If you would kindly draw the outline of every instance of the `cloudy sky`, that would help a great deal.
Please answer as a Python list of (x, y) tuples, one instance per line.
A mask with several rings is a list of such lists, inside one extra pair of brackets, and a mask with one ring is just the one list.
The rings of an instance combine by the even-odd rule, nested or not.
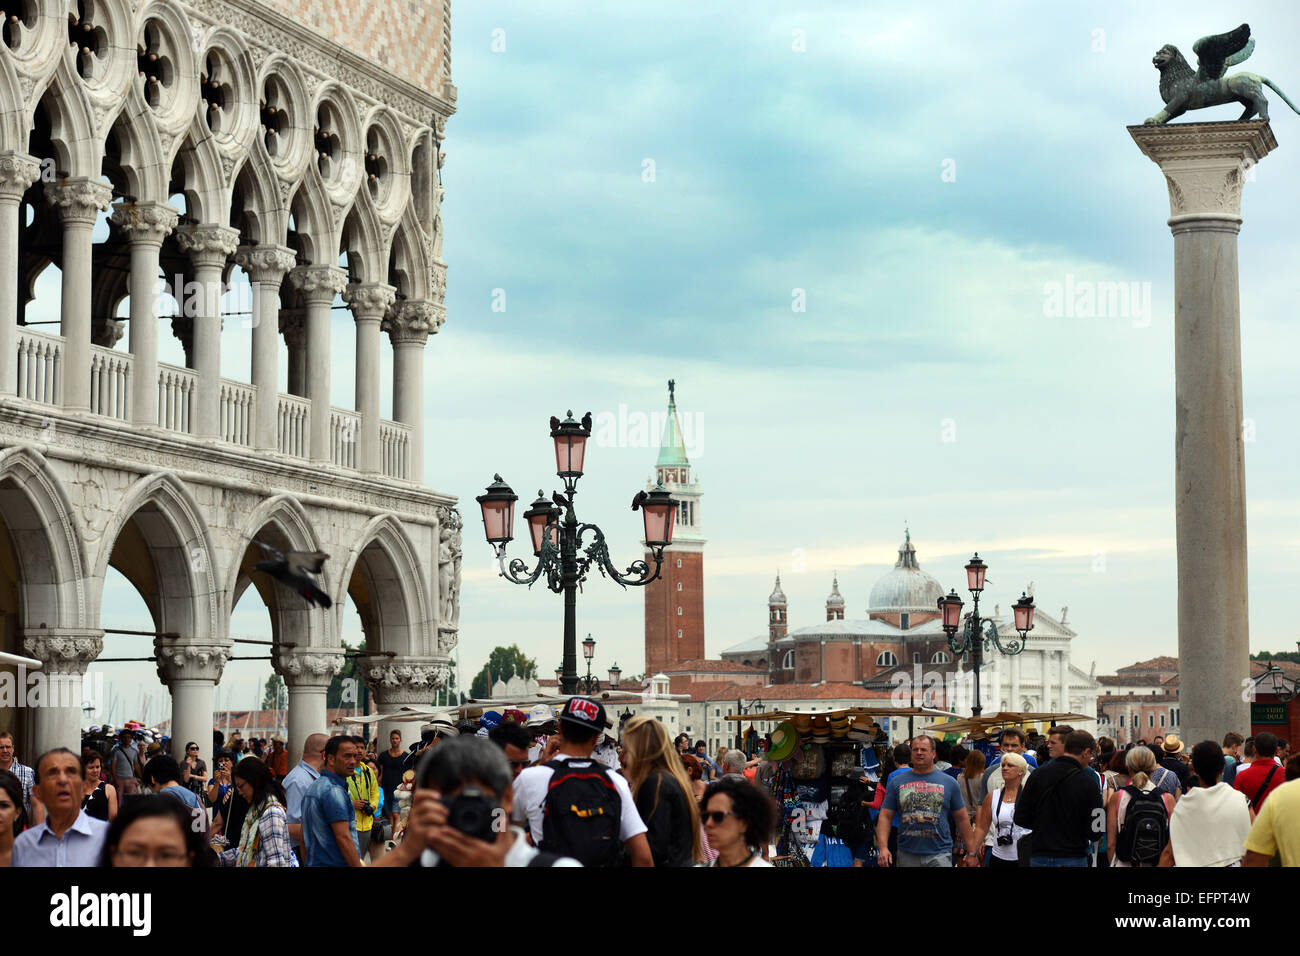
[[(549, 675), (561, 657), (562, 599), (497, 579), (472, 498), (500, 471), (525, 503), (555, 486), (546, 419), (567, 410), (634, 417), (664, 411), (667, 378), (675, 377), (704, 493), (706, 641), (710, 654), (766, 630), (766, 598), (779, 569), (795, 627), (820, 621), (834, 570), (853, 616), (864, 616), (870, 585), (892, 565), (907, 522), (922, 566), (950, 588), (973, 549), (990, 564), (988, 599), (1006, 608), (1031, 580), (1041, 608), (1070, 607), (1076, 665), (1103, 673), (1147, 656), (1177, 652), (1173, 434), (1172, 250), (1165, 183), (1124, 130), (1161, 108), (1152, 52), (1249, 21), (1259, 44), (1248, 65), (1300, 98), (1300, 15), (1291, 3), (1074, 4), (991, 4), (777, 3), (713, 4), (455, 3), (452, 74), (460, 93), (443, 171), (449, 320), (427, 349), (427, 483), (461, 498), (467, 525), (460, 661), (471, 676), (494, 645), (517, 642)], [(1300, 542), (1293, 360), (1300, 347), (1294, 292), (1300, 118), (1270, 93), (1279, 148), (1246, 185), (1240, 246), (1252, 649), (1294, 650), (1295, 632), (1278, 597), (1292, 591)], [(638, 432), (615, 433), (589, 452), (578, 514), (601, 525), (622, 565), (638, 557), (639, 517), (627, 508), (657, 455)], [(642, 670), (643, 597), (596, 577), (579, 598), (579, 632), (597, 638), (597, 666)], [(1098, 282), (1126, 282), (1136, 293), (1122, 314), (1060, 315), (1058, 291)], [(269, 664), (232, 663), (220, 693), (247, 707)], [(335, 404), (351, 405), (351, 349), (335, 358)], [(247, 601), (236, 611), (235, 632), (265, 634), (266, 614)], [(1204, 112), (1197, 119), (1235, 119), (1237, 105)], [(248, 350), (229, 344), (237, 378)], [(141, 687), (160, 693), (145, 665)]]

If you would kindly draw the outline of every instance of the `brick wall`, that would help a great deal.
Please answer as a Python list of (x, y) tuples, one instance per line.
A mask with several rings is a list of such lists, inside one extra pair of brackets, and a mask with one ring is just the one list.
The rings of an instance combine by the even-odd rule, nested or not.
[[(674, 553), (670, 550), (665, 553), (664, 566), (660, 578), (645, 588), (645, 659), (646, 675), (650, 676), (679, 661), (704, 659), (704, 640), (702, 553)], [(676, 637), (680, 629), (682, 638)], [(682, 567), (676, 567), (680, 559)]]

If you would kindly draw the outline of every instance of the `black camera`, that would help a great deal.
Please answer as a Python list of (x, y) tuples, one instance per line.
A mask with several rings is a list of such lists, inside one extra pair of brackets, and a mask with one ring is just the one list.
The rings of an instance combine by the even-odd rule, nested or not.
[(495, 818), (500, 809), (496, 801), (489, 797), (480, 789), (470, 784), (462, 788), (459, 794), (453, 797), (444, 797), (440, 800), (448, 809), (448, 825), (467, 836), (490, 843), (496, 841)]
[(997, 845), (1005, 847), (1013, 845), (1013, 836), (1011, 832), (1003, 833), (999, 832), (996, 839)]

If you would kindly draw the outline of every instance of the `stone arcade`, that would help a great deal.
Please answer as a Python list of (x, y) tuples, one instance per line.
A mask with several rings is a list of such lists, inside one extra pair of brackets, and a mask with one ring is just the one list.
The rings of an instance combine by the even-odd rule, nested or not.
[[(103, 648), (102, 594), (107, 568), (114, 567), (138, 589), (162, 635), (153, 642), (159, 677), (171, 689), (175, 738), (209, 740), (216, 683), (232, 653), (229, 615), (247, 587), (255, 587), (270, 613), (273, 665), (288, 684), (291, 757), (309, 732), (325, 730), (325, 687), (342, 662), (340, 631), (349, 596), (361, 617), (368, 650), (396, 654), (372, 659), (365, 672), (381, 713), (410, 702), (428, 703), (446, 678), (456, 630), (461, 524), (454, 497), (424, 487), (423, 373), (426, 343), (445, 319), (439, 174), (444, 130), (457, 96), (449, 74), (449, 1), (369, 0), (363, 12), (353, 0), (15, 0), (5, 3), (0, 63), (0, 540), (0, 647), (45, 661), (47, 671), (78, 679)], [(316, 610), (251, 567), (261, 556), (252, 538), (283, 548), (329, 551), (321, 585), (335, 602), (331, 611)], [(221, 377), (221, 288), (237, 265), (252, 283), (251, 383)], [(0, 726), (14, 727), (24, 758), (56, 745), (77, 747), (81, 714), (76, 705), (0, 711)], [(351, 346), (356, 352), (356, 403), (345, 410), (330, 405), (330, 353)], [(159, 362), (160, 291), (186, 303), (170, 326), (184, 347), (185, 368)], [(381, 331), (393, 348), (393, 421), (380, 420)], [(62, 272), (59, 303), (33, 303), (36, 278), (52, 264)], [(355, 343), (330, 338), (330, 314), (345, 303), (355, 322)], [(31, 325), (41, 308), (59, 334)], [(287, 360), (287, 391), (280, 392), (281, 347)]]

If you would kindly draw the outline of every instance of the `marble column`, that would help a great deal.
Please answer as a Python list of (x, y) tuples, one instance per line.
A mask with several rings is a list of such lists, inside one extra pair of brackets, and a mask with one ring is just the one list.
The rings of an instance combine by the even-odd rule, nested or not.
[(1249, 705), (1242, 695), (1243, 681), (1249, 677), (1247, 557), (1237, 237), (1241, 224), (1241, 193), (1250, 169), (1277, 146), (1266, 120), (1128, 127), (1139, 148), (1160, 167), (1168, 187), (1174, 248), (1175, 451), (1180, 699), (1185, 711), (1184, 733), (1188, 740), (1219, 739), (1227, 731), (1249, 732)]
[(223, 274), (228, 260), (238, 247), (240, 234), (235, 229), (213, 224), (181, 226), (177, 231), (177, 241), (182, 252), (189, 255), (194, 267), (195, 281), (198, 286), (198, 300), (192, 305), (184, 303), (186, 312), (193, 315), (193, 367), (199, 377), (192, 408), (192, 435), (203, 438), (220, 438), (220, 383), (221, 373), (220, 354), (222, 325), (221, 304)]
[[(45, 663), (41, 671), (27, 672), (27, 686), (17, 688), (27, 696), (18, 705), (28, 707), (33, 717), (33, 749), (25, 763), (34, 768), (38, 755), (58, 747), (65, 747), (79, 754), (81, 747), (82, 706), (87, 697), (84, 677), (88, 666), (102, 653), (103, 631), (96, 629), (34, 628), (26, 631), (23, 638), (23, 653)], [(101, 708), (107, 704), (98, 693), (95, 705)]]
[(40, 163), (33, 157), (17, 152), (0, 153), (0, 396), (16, 394), (17, 384), (17, 355), (18, 265), (21, 199), (40, 175)]
[[(422, 657), (399, 657), (363, 665), (363, 676), (371, 691), (377, 713), (383, 715), (393, 713), (403, 706), (426, 708), (432, 706), (436, 692), (447, 683), (449, 668), (445, 661)], [(415, 739), (413, 728), (417, 734), (419, 724), (408, 721), (396, 721), (383, 720), (367, 732), (376, 737), (385, 745), (392, 730), (402, 731), (404, 743), (408, 745)]]
[(341, 668), (344, 662), (343, 650), (321, 648), (282, 650), (277, 648), (273, 664), (275, 670), (285, 681), (288, 693), (287, 736), (286, 746), (290, 768), (300, 760), (305, 739), (313, 733), (331, 734), (335, 729), (328, 726), (326, 702), (327, 690), (334, 676)]
[(395, 308), (384, 321), (384, 328), (389, 333), (394, 351), (394, 420), (412, 426), (409, 480), (419, 483), (423, 481), (424, 459), (423, 449), (424, 437), (423, 356), (428, 336), (437, 332), (445, 319), (445, 310), (439, 303), (431, 301), (408, 301)]
[(252, 285), (253, 295), (251, 374), (252, 383), (257, 389), (253, 428), (255, 449), (266, 451), (278, 451), (278, 353), (280, 289), (283, 279), (295, 266), (296, 258), (292, 249), (275, 245), (242, 246), (235, 254), (235, 261), (247, 275)]
[(282, 309), (279, 314), (279, 329), (284, 339), (288, 353), (287, 382), (288, 394), (300, 397), (306, 397), (306, 339), (305, 316), (302, 309)]
[(380, 329), (383, 318), (395, 301), (395, 287), (382, 283), (350, 284), (344, 294), (344, 299), (351, 308), (356, 326), (355, 383), (355, 408), (361, 419), (358, 441), (357, 467), (360, 471), (374, 473), (382, 471), (379, 435), (380, 407)]
[(63, 226), (63, 256), (61, 276), (61, 333), (65, 339), (62, 368), (63, 406), (68, 409), (89, 411), (90, 405), (92, 253), (93, 243), (92, 235), (100, 212), (108, 210), (112, 195), (111, 186), (88, 178), (76, 178), (48, 184), (45, 188), (46, 199), (59, 213)]
[(333, 302), (347, 287), (347, 272), (334, 266), (300, 266), (289, 273), (306, 306), (307, 369), (306, 396), (311, 402), (309, 438), (309, 457), (313, 462), (330, 462), (332, 457), (330, 434), (330, 321)]
[(233, 648), (232, 641), (184, 642), (158, 636), (154, 644), (159, 678), (170, 690), (172, 701), (171, 739), (180, 748), (190, 739), (200, 744), (201, 753), (207, 753), (211, 744), (214, 727), (215, 690)]
[(159, 324), (158, 308), (160, 251), (163, 241), (176, 227), (179, 214), (169, 206), (156, 203), (121, 203), (114, 208), (112, 219), (126, 237), (130, 245), (129, 307), (129, 347), (133, 357), (132, 384), (132, 420), (135, 425), (155, 426), (159, 425), (158, 406), (159, 376), (158, 362)]

